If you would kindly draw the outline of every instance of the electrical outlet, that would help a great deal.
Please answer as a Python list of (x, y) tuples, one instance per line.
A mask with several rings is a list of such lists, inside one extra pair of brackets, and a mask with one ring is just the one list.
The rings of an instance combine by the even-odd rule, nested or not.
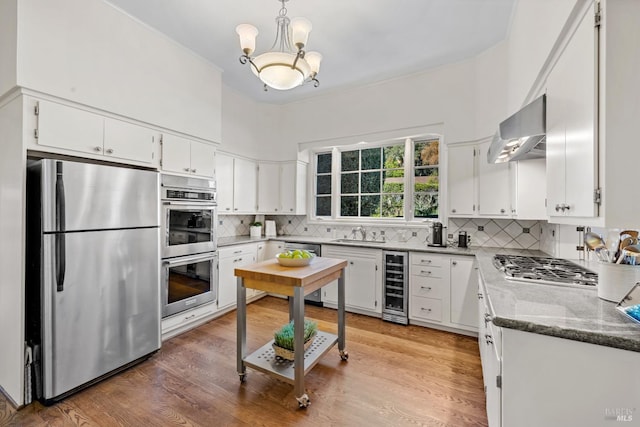
[(222, 226), (223, 224), (223, 220), (219, 220), (219, 225)]
[(525, 234), (529, 234), (530, 232), (530, 228), (523, 228), (522, 231)]
[(308, 228), (306, 227), (304, 227), (304, 231), (307, 232), (308, 230)]
[(385, 235), (385, 231), (383, 230), (381, 230), (380, 233), (381, 236), (384, 236)]
[(244, 220), (240, 220), (240, 224), (244, 224)]
[(447, 234), (447, 237), (448, 239), (452, 239), (454, 237), (453, 234)]
[(412, 237), (417, 237), (417, 232), (413, 231), (415, 232), (412, 232)]
[(292, 223), (291, 220), (288, 220), (288, 224), (291, 224)]
[(484, 231), (484, 226), (478, 225), (477, 229), (479, 230), (477, 231)]
[(329, 232), (327, 233), (331, 232), (331, 228), (329, 226), (326, 230), (326, 232)]

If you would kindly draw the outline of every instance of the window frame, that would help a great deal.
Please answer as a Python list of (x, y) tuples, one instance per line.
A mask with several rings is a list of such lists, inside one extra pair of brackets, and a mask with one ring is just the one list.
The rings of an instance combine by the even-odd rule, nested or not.
[[(326, 147), (320, 147), (310, 150), (312, 169), (309, 175), (312, 181), (311, 186), (311, 194), (308, 218), (310, 222), (334, 223), (341, 224), (362, 223), (398, 225), (422, 224), (426, 222), (442, 221), (444, 216), (443, 207), (443, 179), (446, 175), (445, 164), (443, 160), (443, 137), (439, 134), (428, 134), (416, 136), (383, 141), (375, 143), (362, 142), (354, 144)], [(383, 217), (340, 216), (341, 193), (340, 182), (341, 172), (341, 153), (345, 151), (362, 150), (404, 144), (404, 190), (403, 194), (404, 204), (404, 218)], [(437, 140), (439, 149), (438, 168), (438, 216), (433, 218), (423, 217), (415, 217), (415, 190), (414, 143)], [(317, 186), (317, 168), (318, 154), (332, 153), (331, 184), (331, 216), (316, 216)], [(362, 194), (359, 187), (357, 195)], [(360, 176), (363, 170), (358, 170)], [(381, 170), (385, 171), (382, 164)]]

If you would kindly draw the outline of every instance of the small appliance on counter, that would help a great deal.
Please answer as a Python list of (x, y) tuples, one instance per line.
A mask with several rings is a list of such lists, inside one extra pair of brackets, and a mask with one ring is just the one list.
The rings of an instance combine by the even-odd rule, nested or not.
[(275, 237), (276, 235), (276, 226), (275, 221), (271, 220), (266, 220), (265, 223), (265, 237)]
[(458, 236), (458, 247), (461, 248), (467, 248), (470, 241), (470, 237), (466, 231), (459, 231)]
[(447, 227), (443, 227), (443, 224), (439, 222), (434, 222), (430, 228), (430, 234), (428, 238), (428, 246), (437, 247), (446, 247), (446, 242), (444, 238), (444, 229)]

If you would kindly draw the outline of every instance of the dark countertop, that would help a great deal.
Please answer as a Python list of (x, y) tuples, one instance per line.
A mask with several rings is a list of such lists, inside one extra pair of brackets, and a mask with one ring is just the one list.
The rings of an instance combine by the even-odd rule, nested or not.
[[(452, 255), (475, 256), (477, 260), (480, 274), (485, 284), (493, 317), (493, 322), (496, 326), (633, 351), (640, 352), (640, 326), (617, 311), (614, 303), (599, 298), (595, 289), (582, 289), (542, 284), (515, 282), (506, 280), (504, 274), (493, 266), (492, 259), (496, 253), (519, 254), (535, 256), (549, 256), (540, 251), (487, 248), (430, 247), (423, 243), (391, 242), (369, 244), (361, 241), (345, 242), (336, 242), (335, 239), (304, 236), (281, 236), (266, 238), (250, 238), (248, 235), (219, 239), (218, 243), (220, 247), (238, 244), (272, 240), (292, 242), (375, 248), (386, 250), (415, 251)], [(640, 267), (617, 266), (622, 268), (623, 287), (626, 282), (630, 289), (640, 278)], [(577, 262), (599, 273), (602, 268), (599, 262)]]

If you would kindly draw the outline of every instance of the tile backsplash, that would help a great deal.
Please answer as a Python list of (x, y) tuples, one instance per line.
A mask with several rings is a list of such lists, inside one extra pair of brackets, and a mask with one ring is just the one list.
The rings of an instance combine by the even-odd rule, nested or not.
[[(457, 244), (458, 231), (466, 231), (471, 237), (470, 247), (491, 247), (521, 249), (544, 250), (544, 246), (549, 244), (545, 231), (547, 227), (546, 221), (502, 219), (467, 219), (458, 218), (450, 220), (445, 234), (452, 236), (448, 239), (451, 245)], [(307, 216), (266, 216), (267, 219), (276, 221), (276, 228), (279, 234), (334, 238), (351, 237), (353, 225), (345, 226), (330, 224), (307, 223)], [(365, 225), (369, 239), (375, 232), (378, 239), (383, 235), (387, 241), (419, 243), (426, 241), (429, 234), (429, 226), (379, 226)], [(254, 215), (239, 216), (233, 215), (219, 215), (218, 237), (229, 237), (249, 234), (249, 224), (255, 219)]]

